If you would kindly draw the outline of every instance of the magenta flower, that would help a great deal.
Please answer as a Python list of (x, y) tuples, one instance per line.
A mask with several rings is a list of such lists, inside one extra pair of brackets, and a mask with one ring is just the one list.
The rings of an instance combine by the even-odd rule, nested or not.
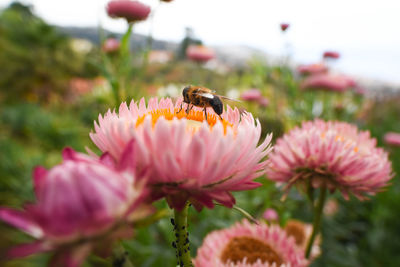
[(297, 69), (298, 72), (303, 75), (317, 74), (326, 73), (328, 72), (328, 68), (326, 65), (318, 63), (318, 64), (300, 65)]
[(200, 63), (205, 63), (209, 61), (210, 60), (215, 58), (215, 54), (213, 50), (207, 47), (200, 45), (191, 45), (187, 48), (186, 53), (187, 58), (193, 61)]
[(338, 52), (332, 51), (327, 51), (323, 53), (323, 58), (328, 59), (328, 58), (332, 59), (336, 59), (340, 58), (340, 54)]
[(209, 266), (220, 267), (276, 267), (274, 266), (285, 267), (293, 266), (300, 267), (307, 266), (308, 262), (304, 257), (304, 251), (296, 247), (294, 239), (286, 235), (285, 231), (276, 225), (269, 226), (265, 224), (255, 225), (245, 220), (229, 228), (212, 232), (206, 236), (201, 247), (197, 250), (197, 256), (194, 261), (195, 267), (205, 267)]
[(267, 209), (266, 209), (262, 216), (265, 220), (274, 222), (279, 220), (279, 216), (275, 209), (269, 208)]
[(390, 132), (389, 132), (384, 135), (384, 142), (388, 145), (396, 146), (400, 146), (400, 133)]
[(231, 208), (236, 201), (230, 192), (246, 190), (261, 186), (252, 180), (260, 176), (267, 164), (265, 158), (270, 151), (271, 134), (258, 147), (261, 131), (261, 127), (258, 121), (256, 122), (250, 113), (245, 112), (241, 115), (237, 109), (232, 110), (229, 106), (222, 114), (223, 121), (217, 116), (211, 108), (207, 108), (207, 120), (205, 120), (203, 109), (195, 107), (186, 115), (187, 104), (183, 104), (183, 110), (179, 112), (182, 101), (181, 97), (174, 105), (170, 98), (158, 100), (152, 97), (146, 107), (144, 98), (137, 104), (132, 101), (129, 106), (123, 102), (119, 108), (119, 113), (109, 111), (103, 116), (99, 115), (99, 124), (95, 123), (95, 132), (90, 134), (91, 140), (104, 152), (110, 153), (117, 161), (121, 159), (124, 149), (132, 139), (136, 141), (136, 161), (129, 164), (136, 167), (138, 172), (149, 171), (149, 181), (153, 189), (152, 197), (165, 197), (171, 207), (181, 210), (188, 200), (199, 210), (204, 206), (214, 208), (213, 199)]
[(120, 41), (114, 38), (109, 38), (105, 40), (102, 46), (102, 50), (106, 53), (113, 53), (118, 51), (120, 46)]
[(366, 131), (360, 131), (353, 125), (342, 122), (327, 122), (320, 120), (303, 122), (302, 127), (296, 127), (277, 141), (275, 148), (270, 157), (270, 167), (267, 171), (268, 178), (274, 181), (286, 184), (285, 189), (289, 188), (293, 185), (306, 186), (310, 183), (314, 188), (325, 186), (332, 192), (336, 189), (340, 190), (347, 200), (350, 192), (361, 200), (368, 198), (364, 195), (373, 195), (384, 187), (392, 177), (392, 170), (388, 155), (383, 149), (376, 147), (376, 140), (370, 137), (370, 133)]
[(113, 18), (125, 18), (129, 22), (135, 22), (145, 20), (148, 16), (151, 10), (150, 7), (137, 1), (125, 0), (113, 0), (108, 3), (106, 8), (108, 15)]
[(290, 24), (286, 23), (281, 23), (280, 26), (282, 32), (284, 32), (289, 28)]
[[(146, 195), (142, 184), (137, 183), (134, 176), (122, 171), (122, 165), (115, 167), (111, 156), (105, 155), (100, 159), (95, 159), (67, 148), (63, 152), (64, 162), (48, 170), (38, 166), (34, 171), (33, 176), (34, 187), (37, 200), (35, 204), (26, 205), (23, 212), (7, 208), (0, 208), (0, 219), (12, 225), (37, 239), (34, 243), (22, 245), (10, 250), (9, 257), (22, 257), (39, 252), (56, 251), (55, 256), (52, 261), (54, 266), (79, 266), (92, 249), (109, 244), (113, 239), (132, 234), (126, 224), (138, 216), (149, 214), (150, 210), (144, 207), (142, 203)], [(126, 153), (122, 162), (132, 159), (129, 153)], [(107, 240), (104, 244), (102, 240)]]
[(347, 76), (339, 74), (315, 74), (317, 75), (312, 75), (304, 79), (300, 86), (301, 88), (306, 89), (320, 89), (329, 91), (342, 92), (346, 91), (347, 89), (352, 88), (356, 86), (356, 82), (351, 78)]

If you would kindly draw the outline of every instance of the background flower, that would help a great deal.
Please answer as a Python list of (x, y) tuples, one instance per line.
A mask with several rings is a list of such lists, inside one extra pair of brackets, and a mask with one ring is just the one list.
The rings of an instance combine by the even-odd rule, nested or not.
[(255, 225), (245, 220), (227, 229), (214, 231), (207, 235), (203, 241), (202, 246), (198, 249), (197, 256), (194, 262), (197, 267), (216, 266), (220, 267), (227, 266), (260, 266), (258, 267), (278, 266), (282, 267), (289, 266), (307, 266), (307, 262), (304, 258), (304, 252), (296, 246), (293, 238), (289, 238), (284, 231), (278, 225), (269, 226), (265, 224)]
[(114, 0), (109, 2), (106, 8), (107, 12), (110, 17), (117, 18), (125, 18), (129, 22), (134, 22), (144, 20), (147, 18), (151, 10), (150, 7), (137, 1), (125, 0)]
[(342, 122), (315, 120), (302, 123), (302, 127), (296, 127), (279, 139), (270, 158), (270, 167), (267, 171), (268, 178), (279, 183), (286, 183), (286, 189), (295, 184), (306, 186), (309, 182), (314, 187), (326, 186), (332, 191), (339, 189), (347, 199), (350, 192), (360, 199), (365, 199), (364, 194), (372, 195), (381, 190), (392, 177), (391, 164), (385, 151), (376, 147), (376, 140), (370, 137), (370, 133), (366, 131), (360, 131), (353, 125)]

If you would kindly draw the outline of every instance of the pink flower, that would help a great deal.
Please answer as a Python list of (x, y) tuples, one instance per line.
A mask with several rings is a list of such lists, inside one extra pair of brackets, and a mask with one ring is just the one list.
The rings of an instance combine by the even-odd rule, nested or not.
[(151, 10), (150, 7), (137, 1), (125, 0), (113, 0), (108, 3), (106, 8), (109, 16), (113, 18), (125, 18), (129, 23), (144, 20), (147, 18)]
[(172, 2), (174, 0), (160, 0), (163, 2)]
[(318, 74), (325, 73), (328, 71), (328, 67), (323, 64), (319, 63), (318, 64), (300, 65), (297, 69), (297, 71), (301, 74), (305, 75), (314, 74)]
[(207, 47), (200, 45), (191, 45), (187, 48), (186, 53), (187, 58), (193, 61), (201, 63), (204, 63), (214, 58), (215, 56), (215, 54), (213, 50)]
[(182, 97), (174, 104), (170, 98), (158, 100), (152, 97), (146, 107), (144, 98), (138, 104), (132, 101), (129, 106), (123, 102), (119, 108), (119, 113), (109, 111), (103, 116), (99, 115), (99, 124), (95, 123), (95, 132), (90, 134), (91, 140), (104, 152), (108, 152), (118, 161), (121, 157), (126, 146), (132, 139), (136, 141), (136, 161), (129, 164), (136, 167), (138, 172), (148, 171), (153, 191), (152, 195), (159, 198), (165, 196), (170, 206), (181, 210), (188, 199), (198, 210), (205, 206), (209, 208), (214, 208), (213, 199), (231, 208), (236, 201), (229, 191), (237, 191), (248, 190), (261, 185), (252, 181), (263, 173), (262, 169), (266, 167), (265, 157), (270, 151), (271, 134), (258, 147), (261, 131), (261, 127), (258, 121), (256, 122), (250, 113), (245, 112), (241, 115), (237, 109), (232, 110), (229, 106), (222, 114), (222, 121), (211, 108), (207, 108), (207, 121), (202, 108), (194, 107), (186, 114), (187, 105), (183, 103), (183, 110), (179, 111), (182, 101)]
[(319, 89), (326, 90), (330, 91), (343, 92), (350, 88), (354, 87), (357, 84), (354, 80), (347, 76), (338, 74), (330, 74), (318, 74), (312, 75), (304, 79), (300, 86), (304, 89)]
[(262, 216), (265, 220), (270, 221), (278, 221), (279, 217), (279, 216), (275, 209), (269, 208), (267, 209), (266, 209)]
[(327, 59), (328, 58), (332, 59), (336, 59), (340, 58), (340, 54), (338, 52), (332, 51), (327, 51), (323, 53), (323, 58)]
[(282, 32), (284, 32), (289, 28), (290, 24), (286, 23), (281, 23), (280, 26)]
[(250, 101), (257, 102), (262, 98), (262, 94), (260, 90), (258, 89), (251, 89), (247, 90), (242, 93), (241, 92), (240, 98), (245, 101)]
[(205, 267), (209, 266), (218, 267), (271, 267), (275, 266), (286, 267), (293, 266), (300, 267), (307, 266), (308, 262), (304, 257), (304, 251), (297, 248), (293, 238), (289, 238), (284, 231), (279, 226), (275, 225), (269, 226), (265, 224), (256, 225), (244, 220), (229, 228), (212, 232), (206, 236), (201, 247), (197, 250), (197, 256), (194, 261), (195, 267)]
[(389, 132), (384, 135), (384, 142), (388, 145), (396, 146), (400, 146), (400, 133), (390, 132)]
[(265, 107), (269, 106), (269, 99), (265, 97), (261, 97), (263, 98), (260, 98), (258, 102), (261, 107)]
[(118, 51), (120, 46), (120, 41), (114, 38), (109, 38), (105, 40), (102, 46), (102, 50), (106, 53), (113, 53)]
[(366, 199), (365, 194), (372, 195), (380, 191), (392, 177), (392, 170), (388, 155), (383, 149), (376, 147), (376, 140), (370, 137), (370, 133), (366, 131), (360, 131), (353, 125), (342, 122), (327, 122), (320, 120), (303, 122), (302, 126), (295, 128), (278, 140), (273, 152), (270, 157), (270, 167), (267, 171), (268, 178), (279, 183), (286, 183), (286, 190), (295, 184), (306, 187), (310, 182), (314, 188), (325, 186), (331, 191), (339, 189), (347, 200), (350, 192), (360, 199)]
[[(26, 205), (23, 212), (7, 208), (0, 208), (0, 219), (36, 238), (36, 242), (19, 246), (10, 251), (10, 257), (22, 257), (39, 252), (54, 250), (58, 251), (53, 259), (53, 266), (79, 266), (93, 248), (110, 243), (113, 239), (122, 237), (127, 234), (131, 234), (130, 227), (124, 224), (131, 221), (139, 214), (148, 215), (150, 211), (141, 205), (146, 194), (143, 188), (143, 183), (139, 184), (135, 181), (135, 177), (122, 170), (122, 165), (114, 167), (112, 158), (106, 154), (101, 159), (95, 159), (67, 148), (63, 152), (64, 162), (48, 170), (38, 166), (34, 171), (33, 176), (34, 187), (37, 200), (35, 204)], [(131, 161), (131, 154), (125, 152), (125, 162), (128, 157)], [(103, 243), (99, 240), (109, 240)]]

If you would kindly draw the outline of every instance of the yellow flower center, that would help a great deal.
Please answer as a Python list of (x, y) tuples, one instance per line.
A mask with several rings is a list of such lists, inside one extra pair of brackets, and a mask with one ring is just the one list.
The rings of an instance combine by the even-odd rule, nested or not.
[(258, 239), (250, 237), (243, 236), (241, 237), (235, 237), (231, 239), (224, 249), (221, 254), (221, 261), (226, 264), (230, 262), (234, 264), (242, 262), (246, 258), (247, 264), (253, 264), (259, 260), (263, 263), (267, 263), (271, 264), (276, 263), (276, 266), (280, 266), (283, 262), (281, 256), (269, 245)]
[(224, 129), (224, 133), (226, 133), (227, 127), (233, 127), (233, 124), (225, 120), (220, 120), (221, 119), (214, 114), (207, 113), (207, 120), (206, 120), (204, 111), (190, 110), (188, 115), (184, 109), (180, 110), (176, 107), (172, 113), (170, 109), (160, 109), (152, 110), (137, 119), (136, 123), (136, 127), (142, 124), (147, 116), (151, 116), (153, 128), (159, 118), (164, 117), (164, 119), (171, 121), (175, 118), (180, 119), (184, 118), (188, 120), (188, 129), (194, 132), (198, 130), (201, 126), (202, 122), (207, 121), (207, 122), (211, 129), (217, 122), (217, 119), (221, 121)]
[[(338, 142), (347, 142), (347, 145), (345, 147), (346, 149), (350, 147), (354, 142), (354, 141), (341, 135), (337, 134), (335, 137), (335, 141)], [(326, 132), (322, 132), (320, 136), (322, 140), (324, 140), (326, 136)], [(353, 151), (357, 153), (359, 149), (357, 146), (354, 146)]]

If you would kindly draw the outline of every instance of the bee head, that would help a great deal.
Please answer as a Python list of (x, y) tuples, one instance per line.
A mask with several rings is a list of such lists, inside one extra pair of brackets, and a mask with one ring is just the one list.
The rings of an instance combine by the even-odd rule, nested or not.
[(212, 107), (216, 114), (221, 115), (223, 111), (223, 104), (221, 100), (218, 96), (215, 96), (214, 98), (210, 100), (210, 104)]

